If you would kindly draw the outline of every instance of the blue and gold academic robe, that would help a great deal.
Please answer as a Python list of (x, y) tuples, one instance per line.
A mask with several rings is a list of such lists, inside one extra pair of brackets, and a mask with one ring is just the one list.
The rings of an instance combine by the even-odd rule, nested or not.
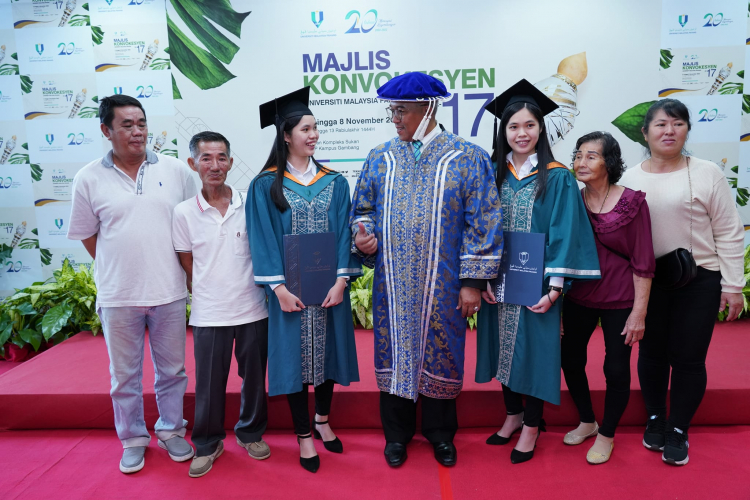
[[(538, 169), (522, 179), (518, 179), (512, 165), (502, 183), (500, 195), (504, 214), (503, 231), (542, 233), (546, 235), (543, 287), (538, 291), (540, 298), (548, 292), (549, 278), (555, 276), (571, 279), (600, 279), (599, 262), (592, 229), (574, 176), (560, 163), (550, 163), (545, 196), (540, 199), (536, 195)], [(522, 306), (501, 303), (494, 305), (484, 302), (478, 316), (477, 335), (477, 358), (476, 381), (481, 383), (488, 382), (494, 377), (515, 392), (533, 396), (555, 404), (560, 404), (561, 363), (560, 344), (560, 327), (562, 296), (545, 314), (535, 313)]]
[(334, 232), (337, 243), (337, 277), (355, 277), (361, 274), (361, 266), (356, 257), (351, 255), (351, 234), (349, 230), (348, 217), (351, 204), (348, 181), (339, 174), (320, 171), (310, 185), (303, 186), (287, 172), (283, 184), (283, 192), (291, 208), (281, 213), (270, 197), (270, 189), (275, 177), (275, 172), (260, 173), (249, 186), (246, 207), (246, 216), (255, 283), (265, 287), (269, 308), (268, 363), (269, 396), (301, 392), (303, 383), (318, 385), (330, 379), (344, 386), (359, 380), (353, 323), (348, 289), (344, 291), (342, 304), (328, 308), (308, 305), (300, 312), (283, 312), (276, 296), (269, 285), (285, 283), (283, 235)]
[(421, 158), (416, 164), (412, 144), (394, 139), (373, 149), (364, 164), (353, 200), (351, 230), (356, 234), (359, 221), (378, 239), (377, 253), (364, 259), (364, 264), (375, 269), (373, 289), (373, 312), (376, 378), (380, 390), (416, 401), (419, 394), (438, 399), (456, 398), (463, 385), (466, 320), (456, 308), (462, 279), (489, 279), (497, 276), (502, 248), (502, 214), (490, 158), (484, 150), (444, 130), (422, 148)]

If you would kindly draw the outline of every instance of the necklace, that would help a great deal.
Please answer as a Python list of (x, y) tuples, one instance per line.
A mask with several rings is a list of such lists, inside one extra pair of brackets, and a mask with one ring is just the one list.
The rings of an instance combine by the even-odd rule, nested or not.
[[(671, 173), (681, 162), (684, 157), (681, 153), (680, 158), (676, 164), (668, 171), (665, 173)], [(651, 158), (648, 159), (649, 165), (649, 173), (653, 173), (652, 168), (652, 163)]]
[[(611, 185), (612, 184), (608, 184), (608, 187), (607, 192), (603, 201), (597, 214), (601, 214), (601, 213), (610, 193)], [(588, 186), (584, 191), (585, 198), (586, 204), (590, 211), (592, 211), (588, 199), (587, 191), (588, 193)]]

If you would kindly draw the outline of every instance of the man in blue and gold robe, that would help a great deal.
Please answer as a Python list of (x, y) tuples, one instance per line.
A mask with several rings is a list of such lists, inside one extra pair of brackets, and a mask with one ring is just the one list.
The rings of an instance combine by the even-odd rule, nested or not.
[(363, 167), (353, 200), (350, 224), (354, 238), (352, 251), (362, 257), (364, 264), (375, 269), (373, 292), (373, 312), (376, 377), (381, 394), (380, 407), (386, 442), (386, 461), (395, 468), (406, 460), (406, 445), (416, 433), (416, 399), (422, 400), (422, 433), (434, 446), (436, 459), (443, 465), (455, 465), (457, 453), (452, 442), (458, 426), (455, 400), (463, 386), (466, 319), (481, 308), (481, 292), (488, 280), (497, 277), (502, 249), (502, 214), (490, 157), (484, 150), (445, 130), (436, 123), (435, 114), (438, 102), (450, 96), (441, 81), (421, 73), (407, 73), (393, 79), (378, 89), (378, 98), (392, 102), (387, 111), (399, 136), (371, 150)]

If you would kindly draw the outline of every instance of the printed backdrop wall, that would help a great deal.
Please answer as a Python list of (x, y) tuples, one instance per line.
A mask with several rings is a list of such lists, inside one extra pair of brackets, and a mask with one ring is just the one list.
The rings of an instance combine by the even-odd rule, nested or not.
[(404, 2), (392, 0), (243, 1), (217, 0), (1, 0), (0, 9), (0, 255), (0, 298), (34, 282), (50, 278), (66, 257), (75, 265), (91, 263), (80, 243), (66, 240), (73, 177), (82, 166), (110, 150), (99, 129), (98, 99), (120, 92), (141, 99), (149, 119), (149, 149), (186, 159), (188, 140), (196, 131), (219, 130), (230, 139), (235, 163), (228, 181), (243, 191), (267, 159), (274, 130), (259, 130), (258, 104), (306, 85), (312, 86), (311, 105), (321, 132), (316, 158), (345, 174), (353, 185), (369, 149), (395, 135), (375, 90), (395, 75), (419, 70), (440, 78), (454, 95), (438, 112), (438, 120), (448, 129), (491, 150), (492, 118), (482, 107), (519, 78), (531, 80), (561, 106), (547, 122), (557, 159), (568, 165), (576, 138), (592, 130), (608, 130), (620, 141), (628, 166), (643, 160), (641, 125), (646, 108), (656, 99), (667, 96), (683, 100), (691, 108), (693, 127), (688, 147), (693, 154), (715, 162), (726, 174), (746, 226), (750, 230), (750, 93), (744, 94), (744, 70), (750, 63), (750, 4), (744, 0), (682, 0), (607, 2), (537, 0), (531, 13), (528, 3), (507, 0)]

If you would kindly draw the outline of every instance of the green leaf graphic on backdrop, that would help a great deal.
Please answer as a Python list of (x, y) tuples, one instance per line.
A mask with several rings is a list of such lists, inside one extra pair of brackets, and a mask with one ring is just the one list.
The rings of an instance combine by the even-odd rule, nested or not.
[(29, 75), (21, 75), (20, 78), (22, 91), (25, 95), (31, 92), (33, 86), (33, 82), (30, 77)]
[(182, 99), (181, 93), (180, 92), (176, 84), (176, 82), (173, 75), (172, 76), (172, 81), (173, 99)]
[(744, 95), (743, 96), (742, 109), (743, 113), (748, 114), (750, 114), (750, 95), (746, 94)]
[(37, 182), (42, 180), (43, 170), (39, 164), (31, 164), (31, 175), (33, 182)]
[(92, 31), (92, 39), (94, 43), (94, 44), (98, 45), (102, 44), (103, 40), (104, 32), (101, 27), (102, 26), (93, 26), (91, 27)]
[[(8, 63), (0, 65), (0, 75), (19, 75), (19, 68), (18, 64)], [(17, 53), (13, 53), (10, 56), (13, 60), (18, 61)]]
[(78, 14), (72, 16), (68, 24), (71, 26), (90, 26), (90, 15), (82, 15)]
[(646, 143), (640, 130), (643, 126), (645, 114), (655, 101), (648, 101), (637, 105), (626, 111), (616, 118), (612, 123), (615, 126), (630, 139), (646, 147)]
[(735, 74), (740, 78), (743, 78), (744, 80), (744, 70), (740, 70), (740, 71)]
[(0, 244), (0, 265), (4, 264), (6, 260), (10, 259), (12, 256), (12, 252), (13, 248), (6, 244)]
[(40, 251), (40, 255), (42, 263), (42, 265), (47, 266), (51, 264), (52, 260), (52, 254), (50, 250), (45, 248), (41, 248)]
[[(200, 88), (204, 90), (220, 86), (235, 77), (224, 65), (230, 63), (240, 48), (212, 24), (213, 22), (237, 37), (241, 37), (241, 24), (251, 12), (241, 13), (235, 11), (228, 0), (169, 0), (172, 6), (195, 38), (203, 44), (208, 50), (201, 48), (176, 26), (171, 18), (167, 15), (170, 52), (170, 57), (176, 68)], [(179, 90), (173, 80), (173, 98), (181, 98)]]
[(736, 94), (742, 94), (744, 86), (743, 83), (727, 82), (720, 87), (718, 92), (723, 95)]
[(673, 55), (670, 49), (660, 49), (660, 64), (661, 68), (665, 69), (669, 68), (673, 59)]

